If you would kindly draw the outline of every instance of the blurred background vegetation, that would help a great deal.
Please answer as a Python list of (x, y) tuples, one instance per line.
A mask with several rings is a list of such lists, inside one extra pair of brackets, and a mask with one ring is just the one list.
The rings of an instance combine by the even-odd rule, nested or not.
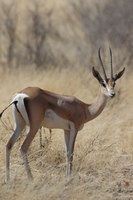
[(133, 25), (132, 27), (133, 19), (133, 4), (132, 0), (93, 0), (57, 0), (59, 1), (51, 0), (28, 0), (30, 1), (0, 0), (0, 65), (7, 68), (35, 66), (35, 68), (49, 68), (53, 67), (70, 68), (79, 66), (84, 67), (91, 67), (98, 64), (97, 57), (97, 51), (99, 47), (103, 47), (104, 61), (106, 66), (109, 62), (108, 57), (106, 53), (109, 47), (111, 47), (114, 54), (113, 60), (114, 58), (115, 67), (127, 66), (131, 67), (133, 62), (132, 50), (133, 48)]

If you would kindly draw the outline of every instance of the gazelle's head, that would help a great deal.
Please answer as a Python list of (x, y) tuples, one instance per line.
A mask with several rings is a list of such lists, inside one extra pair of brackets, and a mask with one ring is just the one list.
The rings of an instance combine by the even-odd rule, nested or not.
[(99, 59), (103, 73), (104, 79), (103, 79), (97, 70), (96, 71), (94, 67), (92, 68), (92, 72), (94, 76), (99, 82), (101, 84), (103, 93), (107, 96), (110, 97), (114, 97), (115, 95), (114, 86), (115, 88), (115, 81), (120, 78), (121, 78), (121, 77), (123, 74), (125, 70), (125, 68), (117, 74), (113, 75), (112, 59), (112, 53), (111, 49), (109, 49), (110, 51), (110, 78), (107, 78), (107, 77), (102, 61), (100, 53), (100, 49), (99, 47), (98, 53)]

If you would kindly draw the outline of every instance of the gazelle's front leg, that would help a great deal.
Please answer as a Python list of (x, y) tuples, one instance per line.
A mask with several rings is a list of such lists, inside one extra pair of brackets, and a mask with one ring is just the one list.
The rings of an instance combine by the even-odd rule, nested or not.
[(70, 131), (66, 131), (65, 129), (64, 134), (65, 141), (66, 153), (66, 160), (67, 164), (66, 173), (67, 178), (68, 176), (68, 165), (69, 151), (69, 141), (70, 135)]
[(73, 127), (72, 127), (70, 131), (69, 133), (69, 131), (65, 131), (65, 142), (66, 146), (67, 162), (67, 166), (66, 173), (68, 180), (70, 177), (72, 168), (73, 154), (74, 149), (75, 141), (77, 134), (78, 131)]

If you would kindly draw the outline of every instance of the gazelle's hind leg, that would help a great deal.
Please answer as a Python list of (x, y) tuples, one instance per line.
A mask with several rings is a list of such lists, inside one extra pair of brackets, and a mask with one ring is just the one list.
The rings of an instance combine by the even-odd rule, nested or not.
[(7, 182), (9, 180), (10, 176), (10, 156), (11, 150), (17, 139), (21, 133), (25, 126), (25, 122), (21, 115), (16, 108), (14, 104), (13, 106), (13, 112), (15, 123), (15, 127), (13, 132), (6, 146), (6, 174), (5, 181)]
[(28, 180), (32, 180), (33, 178), (30, 167), (28, 163), (27, 154), (27, 152), (31, 143), (35, 136), (39, 128), (40, 128), (41, 122), (40, 123), (36, 123), (35, 125), (29, 127), (29, 130), (25, 139), (22, 145), (20, 150), (24, 163), (28, 178), (30, 179)]

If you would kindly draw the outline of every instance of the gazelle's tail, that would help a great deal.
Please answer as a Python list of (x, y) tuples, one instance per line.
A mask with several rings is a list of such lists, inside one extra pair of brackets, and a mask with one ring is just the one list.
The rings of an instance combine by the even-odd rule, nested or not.
[(12, 102), (0, 113), (0, 120), (2, 116), (2, 115), (7, 108), (14, 104), (15, 106), (15, 107), (19, 113), (20, 113), (24, 120), (27, 125), (28, 125), (30, 124), (28, 115), (27, 110), (25, 106), (25, 102), (24, 101), (26, 97), (27, 99), (28, 95), (20, 93), (18, 93), (14, 95), (13, 98)]
[(13, 104), (15, 104), (19, 101), (12, 101), (0, 114), (0, 119), (5, 111), (5, 110), (9, 109), (7, 108), (9, 107)]

